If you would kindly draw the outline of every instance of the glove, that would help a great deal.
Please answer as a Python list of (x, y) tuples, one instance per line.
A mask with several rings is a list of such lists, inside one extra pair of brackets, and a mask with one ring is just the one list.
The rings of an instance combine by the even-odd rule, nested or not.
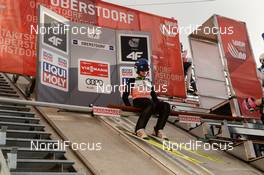
[(245, 98), (247, 99), (243, 100), (242, 105), (244, 109), (250, 112), (255, 112), (257, 108), (257, 106), (255, 102), (255, 99), (251, 97), (248, 97), (250, 98)]

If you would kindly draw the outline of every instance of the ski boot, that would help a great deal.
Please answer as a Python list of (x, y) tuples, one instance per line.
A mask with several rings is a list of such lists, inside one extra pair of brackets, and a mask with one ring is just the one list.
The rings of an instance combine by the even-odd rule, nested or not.
[(169, 140), (167, 136), (165, 134), (163, 130), (154, 131), (156, 130), (154, 130), (152, 135), (153, 135), (161, 139), (165, 140)]
[(144, 129), (140, 129), (136, 131), (136, 134), (139, 138), (147, 140), (148, 139), (149, 139), (147, 134), (146, 133)]

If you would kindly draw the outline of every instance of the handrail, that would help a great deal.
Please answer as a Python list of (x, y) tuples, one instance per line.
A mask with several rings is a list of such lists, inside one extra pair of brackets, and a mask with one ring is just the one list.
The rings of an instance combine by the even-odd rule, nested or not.
[[(46, 107), (63, 109), (73, 111), (80, 112), (84, 112), (91, 113), (93, 109), (91, 108), (93, 107), (88, 107), (72, 105), (68, 105), (55, 103), (51, 103), (34, 101), (24, 100), (16, 99), (12, 99), (0, 97), (0, 102), (26, 105), (35, 106)], [(191, 115), (198, 116), (202, 118), (220, 120), (240, 121), (244, 120), (243, 119), (243, 118), (234, 117), (230, 116), (224, 116), (213, 114), (200, 113), (181, 111), (173, 111), (172, 110), (171, 115), (175, 116), (180, 115)], [(120, 105), (110, 105), (107, 107), (114, 108), (118, 108), (122, 110), (134, 112), (139, 112), (142, 110), (133, 107), (129, 107)]]
[(17, 104), (33, 106), (45, 107), (54, 108), (64, 109), (67, 110), (79, 112), (92, 112), (92, 108), (91, 107), (87, 107), (74, 105), (69, 105), (54, 103), (41, 102), (37, 101), (33, 101), (17, 99), (12, 99), (8, 98), (0, 97), (0, 102), (5, 103)]
[[(171, 116), (186, 115), (194, 116), (198, 116), (204, 119), (222, 120), (233, 121), (243, 121), (243, 118), (234, 117), (230, 116), (223, 116), (215, 114), (211, 114), (198, 112), (194, 112), (180, 111), (171, 111)], [(117, 105), (108, 105), (109, 108), (115, 108), (120, 109), (124, 111), (135, 112), (140, 112), (142, 109), (129, 106)]]

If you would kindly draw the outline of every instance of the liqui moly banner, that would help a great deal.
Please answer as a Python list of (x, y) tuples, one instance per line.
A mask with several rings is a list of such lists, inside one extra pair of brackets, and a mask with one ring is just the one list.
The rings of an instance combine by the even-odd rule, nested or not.
[(152, 58), (154, 67), (154, 77), (155, 85), (166, 84), (169, 90), (163, 95), (181, 97), (186, 97), (185, 90), (183, 67), (180, 52), (179, 35), (177, 32), (177, 20), (166, 18), (145, 13), (135, 10), (123, 7), (100, 1), (92, 0), (4, 0), (0, 0), (1, 9), (0, 10), (1, 25), (0, 32), (1, 37), (0, 44), (0, 71), (35, 76), (36, 74), (36, 34), (38, 29), (37, 22), (37, 9), (39, 5), (43, 5), (60, 15), (71, 21), (86, 24), (92, 24), (98, 26), (105, 27), (117, 30), (121, 30), (149, 32), (151, 35), (152, 52), (150, 56)]
[(217, 21), (220, 28), (228, 28), (232, 27), (233, 32), (224, 34), (220, 34), (220, 38), (224, 52), (225, 58), (226, 56), (228, 69), (230, 75), (231, 85), (234, 91), (234, 94), (238, 99), (239, 104), (242, 115), (246, 117), (250, 117), (259, 118), (260, 116), (259, 112), (251, 113), (244, 111), (241, 105), (243, 98), (249, 97), (260, 98), (262, 97), (262, 92), (260, 84), (257, 77), (256, 70), (256, 64), (253, 55), (248, 35), (246, 25), (245, 23), (226, 18), (217, 16)]
[(40, 64), (41, 70), (40, 69), (41, 75), (40, 74), (41, 82), (41, 83), (49, 87), (54, 87), (52, 88), (58, 89), (64, 91), (68, 91), (69, 78), (68, 73), (69, 66), (68, 59), (64, 58), (63, 57), (56, 54), (43, 49), (42, 52), (41, 59), (42, 59)]

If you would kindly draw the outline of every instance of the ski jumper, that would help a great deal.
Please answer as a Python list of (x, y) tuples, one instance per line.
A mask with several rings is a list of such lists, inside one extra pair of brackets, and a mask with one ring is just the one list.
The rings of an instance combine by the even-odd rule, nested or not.
[(143, 110), (138, 119), (135, 130), (136, 131), (140, 129), (145, 129), (146, 126), (152, 114), (158, 114), (158, 118), (156, 126), (154, 128), (155, 131), (161, 130), (165, 127), (168, 117), (170, 113), (170, 106), (167, 102), (159, 101), (152, 85), (149, 79), (142, 77), (136, 77), (138, 78), (133, 78), (129, 79), (122, 97), (123, 101), (124, 102), (126, 106), (131, 106), (130, 102), (129, 101), (129, 95), (131, 95), (133, 100), (133, 106), (139, 108)]

